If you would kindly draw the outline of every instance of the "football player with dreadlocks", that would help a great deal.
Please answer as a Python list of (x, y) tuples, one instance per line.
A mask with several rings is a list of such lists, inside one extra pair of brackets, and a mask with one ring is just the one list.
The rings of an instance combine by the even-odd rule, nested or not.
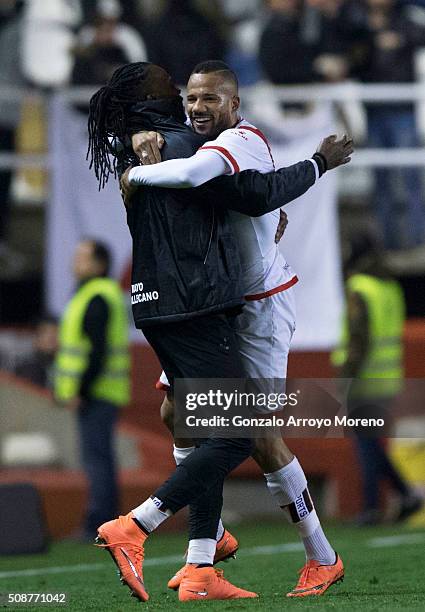
[[(239, 274), (239, 261), (234, 252), (223, 253), (217, 249), (216, 239), (231, 243), (232, 238), (224, 215), (215, 215), (206, 207), (198, 206), (195, 197), (185, 199), (184, 203), (166, 190), (145, 190), (142, 202), (133, 202), (128, 208), (127, 219), (133, 239), (133, 300), (135, 321), (155, 351), (171, 382), (177, 377), (223, 377), (242, 378), (244, 374), (228, 314), (243, 303), (243, 289), (235, 280)], [(189, 585), (182, 583), (179, 593), (180, 600), (207, 598), (216, 599), (256, 597), (254, 593), (235, 587), (214, 571), (212, 564), (215, 548), (215, 537), (221, 509), (220, 501), (224, 477), (252, 453), (252, 442), (248, 439), (205, 439), (191, 456), (149, 498), (127, 515), (98, 527), (98, 544), (109, 551), (120, 570), (122, 580), (140, 600), (147, 601), (148, 594), (144, 586), (142, 569), (145, 541), (150, 533), (170, 516), (202, 495), (211, 494), (211, 506), (216, 509), (207, 516), (193, 518), (190, 528), (194, 551), (193, 574)], [(159, 67), (142, 62), (118, 69), (108, 84), (97, 92), (90, 101), (89, 126), (89, 154), (101, 188), (111, 175), (116, 173), (117, 161), (108, 159), (112, 148), (110, 137), (124, 143), (134, 129), (139, 130), (163, 117), (173, 124), (184, 121), (184, 112), (179, 92), (166, 72)], [(196, 137), (186, 145), (178, 132), (173, 136), (170, 132), (167, 145), (179, 155), (190, 154), (200, 145)], [(204, 271), (207, 267), (215, 277), (214, 282), (221, 289), (212, 293)], [(174, 213), (179, 203), (181, 207), (184, 234)], [(190, 271), (184, 263), (184, 253), (190, 251), (192, 258)]]
[[(142, 196), (135, 194), (127, 203), (127, 218), (133, 240), (133, 264), (132, 299), (135, 322), (156, 352), (171, 384), (175, 378), (241, 378), (245, 375), (230, 319), (244, 302), (239, 255), (225, 209), (228, 200), (236, 210), (245, 210), (251, 214), (262, 214), (304, 193), (315, 181), (320, 170), (308, 160), (277, 172), (275, 176), (242, 171), (231, 183), (219, 182), (202, 190), (144, 189)], [(179, 599), (218, 599), (255, 597), (255, 594), (233, 586), (213, 570), (216, 543), (215, 539), (222, 505), (222, 489), (224, 477), (252, 452), (251, 440), (209, 438), (199, 441), (199, 446), (181, 462), (172, 476), (146, 501), (127, 515), (100, 526), (98, 543), (108, 549), (120, 569), (123, 580), (137, 597), (144, 601), (148, 598), (142, 576), (143, 544), (148, 535), (172, 514), (188, 504), (192, 505), (188, 565), (179, 587)], [(182, 101), (168, 74), (157, 66), (139, 63), (118, 69), (106, 87), (100, 89), (91, 100), (89, 124), (89, 155), (100, 185), (104, 186), (110, 174), (122, 171), (128, 162), (135, 162), (128, 137), (141, 130), (160, 130), (166, 140), (162, 158), (170, 159), (189, 157), (207, 140), (184, 125), (185, 116)], [(319, 156), (316, 164), (325, 170), (327, 161)], [(124, 145), (117, 159), (108, 156)], [(221, 189), (224, 195), (216, 202)]]

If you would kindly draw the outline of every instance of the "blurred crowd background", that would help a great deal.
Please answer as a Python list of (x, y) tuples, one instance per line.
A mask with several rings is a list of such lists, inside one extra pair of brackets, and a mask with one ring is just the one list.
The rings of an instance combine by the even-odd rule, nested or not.
[[(69, 86), (93, 86), (103, 84), (117, 67), (127, 62), (148, 60), (164, 66), (179, 84), (185, 84), (193, 66), (206, 58), (223, 59), (237, 72), (241, 86), (252, 87), (267, 83), (279, 86), (289, 86), (351, 82), (379, 84), (420, 82), (425, 74), (425, 0), (116, 0), (0, 0), (0, 83), (3, 94), (0, 100), (0, 281), (2, 292), (0, 303), (0, 323), (24, 322), (41, 313), (42, 303), (45, 232), (44, 215), (48, 192), (48, 175), (43, 165), (26, 167), (12, 154), (41, 155), (47, 151), (47, 97), (52, 91)], [(412, 283), (416, 286), (424, 272), (425, 209), (423, 189), (423, 168), (418, 163), (410, 167), (386, 166), (354, 168), (340, 174), (339, 203), (342, 225), (351, 226), (351, 215), (369, 216), (375, 225), (398, 272), (416, 279), (405, 283), (408, 292)], [(338, 110), (342, 127), (354, 135), (357, 147), (395, 149), (421, 146), (424, 136), (423, 104), (410, 100), (395, 100), (387, 104), (374, 103), (340, 104)], [(285, 103), (283, 95), (282, 112), (295, 116), (308, 113), (308, 104), (299, 102)], [(423, 314), (419, 301), (414, 298), (408, 302), (412, 314)], [(17, 298), (25, 289), (33, 298), (28, 304)], [(23, 97), (12, 92), (23, 87), (27, 92)]]
[[(162, 65), (182, 87), (195, 64), (206, 59), (224, 59), (237, 74), (242, 88), (242, 99), (251, 101), (247, 118), (258, 124), (273, 142), (284, 148), (287, 142), (306, 138), (314, 126), (322, 99), (316, 98), (317, 86), (336, 93), (331, 111), (340, 131), (352, 133), (357, 148), (353, 163), (335, 173), (339, 236), (343, 254), (352, 237), (359, 231), (374, 231), (384, 249), (385, 263), (403, 287), (410, 321), (407, 376), (423, 376), (425, 324), (425, 198), (424, 175), (425, 106), (425, 62), (425, 0), (0, 0), (0, 367), (41, 387), (51, 387), (52, 368), (57, 346), (57, 318), (61, 312), (48, 313), (46, 296), (49, 231), (48, 215), (52, 202), (51, 162), (52, 101), (55, 93), (78, 87), (73, 109), (86, 114), (88, 95), (107, 80), (118, 66), (135, 61), (150, 61)], [(121, 431), (120, 443), (123, 449), (121, 466), (138, 469), (130, 475), (126, 487), (132, 492), (136, 477), (150, 477), (158, 467), (149, 461), (157, 456), (157, 448), (168, 448), (158, 415), (159, 398), (153, 388), (158, 368), (147, 348), (133, 348), (133, 369), (142, 365), (142, 375), (133, 376), (133, 399), (128, 420), (150, 432), (150, 437)], [(58, 457), (63, 449), (62, 467), (75, 468), (75, 450), (67, 452), (73, 420), (68, 416), (53, 417), (50, 401), (21, 387), (0, 373), (0, 398), (8, 408), (8, 431), (36, 430), (52, 427), (51, 437), (57, 440), (57, 452), (44, 457), (39, 448), (49, 449), (44, 436), (33, 453), (27, 437), (22, 439), (23, 463), (58, 466)], [(303, 353), (292, 357), (296, 376), (332, 376), (328, 354)], [(313, 472), (326, 455), (326, 448), (312, 441), (305, 451)], [(338, 95), (339, 86), (382, 85), (371, 95)], [(341, 466), (352, 464), (351, 452), (344, 446), (338, 449)], [(341, 503), (334, 515), (345, 516), (356, 509), (344, 505), (347, 495), (340, 493)], [(60, 274), (71, 276), (71, 262), (62, 258)], [(69, 531), (69, 524), (56, 526), (57, 535)], [(416, 453), (418, 467), (424, 452), (423, 445)], [(141, 447), (144, 453), (141, 472), (138, 456)], [(334, 475), (344, 487), (345, 475)], [(342, 277), (339, 268), (336, 274), (340, 289)], [(298, 249), (306, 245), (297, 238)]]

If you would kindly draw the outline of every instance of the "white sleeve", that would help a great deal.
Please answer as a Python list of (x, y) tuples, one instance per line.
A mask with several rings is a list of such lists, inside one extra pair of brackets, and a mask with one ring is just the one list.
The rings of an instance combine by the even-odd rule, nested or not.
[(199, 186), (216, 177), (230, 173), (229, 164), (213, 151), (201, 151), (189, 158), (169, 160), (154, 165), (142, 166), (138, 166), (131, 169), (128, 176), (130, 184), (171, 188), (190, 188)]

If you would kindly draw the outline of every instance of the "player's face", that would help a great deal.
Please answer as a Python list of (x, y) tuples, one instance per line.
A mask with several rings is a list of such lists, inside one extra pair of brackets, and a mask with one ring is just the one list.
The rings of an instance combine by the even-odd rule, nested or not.
[(233, 127), (236, 123), (238, 119), (238, 111), (240, 104), (240, 100), (232, 83), (226, 80), (218, 73), (200, 74), (195, 74), (190, 77), (187, 88), (187, 111), (194, 131), (200, 134), (211, 138), (215, 138), (224, 130)]

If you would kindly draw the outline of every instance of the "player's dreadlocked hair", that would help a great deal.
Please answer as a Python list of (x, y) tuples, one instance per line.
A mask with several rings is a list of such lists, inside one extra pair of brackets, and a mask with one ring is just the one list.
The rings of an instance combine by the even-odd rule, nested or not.
[(126, 135), (126, 112), (129, 106), (143, 99), (143, 82), (146, 78), (148, 66), (152, 65), (144, 61), (125, 65), (116, 70), (107, 84), (99, 89), (92, 97), (90, 101), (88, 124), (89, 141), (87, 155), (90, 162), (90, 168), (94, 168), (95, 175), (99, 182), (99, 190), (105, 186), (108, 181), (110, 173), (116, 176), (117, 157), (109, 154), (114, 152), (110, 141), (110, 137), (119, 139), (123, 143)]

